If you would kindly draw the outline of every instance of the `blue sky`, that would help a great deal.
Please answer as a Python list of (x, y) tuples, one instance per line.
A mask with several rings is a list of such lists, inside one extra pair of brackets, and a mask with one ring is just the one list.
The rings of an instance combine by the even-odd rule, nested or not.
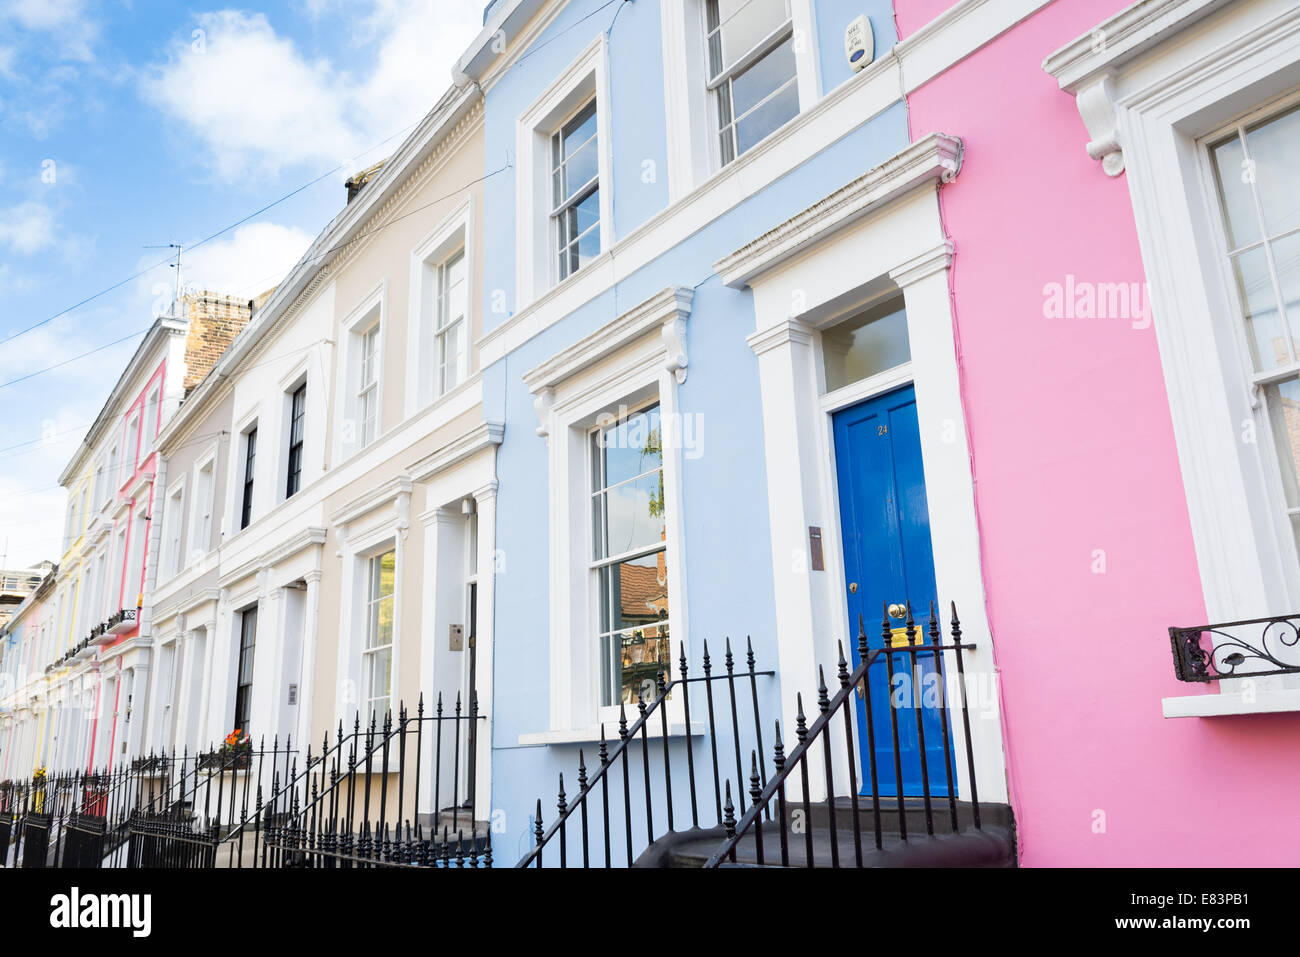
[(126, 0), (0, 0), (0, 341), (0, 406), (0, 560), (10, 568), (59, 556), (66, 498), (57, 480), (138, 342), (139, 336), (31, 378), (16, 380), (149, 327), (160, 287), (172, 282), (173, 270), (163, 265), (15, 339), (14, 335), (166, 259), (169, 251), (144, 247), (173, 243), (192, 245), (322, 176), (322, 181), (186, 255), (185, 284), (250, 298), (278, 282), (343, 203), (346, 176), (391, 152), (449, 84), (451, 64), (481, 27), (483, 0), (292, 0), (246, 7)]

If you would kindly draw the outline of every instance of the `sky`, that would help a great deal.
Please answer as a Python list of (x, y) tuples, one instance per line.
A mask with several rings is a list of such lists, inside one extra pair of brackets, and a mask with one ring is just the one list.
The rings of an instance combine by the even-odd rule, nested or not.
[(184, 285), (250, 298), (277, 284), (344, 203), (347, 176), (392, 153), (450, 84), (451, 65), (481, 28), (484, 0), (289, 0), (244, 7), (132, 0), (0, 0), (0, 567), (17, 568), (60, 557), (67, 496), (57, 482), (175, 280), (167, 244), (184, 244)]

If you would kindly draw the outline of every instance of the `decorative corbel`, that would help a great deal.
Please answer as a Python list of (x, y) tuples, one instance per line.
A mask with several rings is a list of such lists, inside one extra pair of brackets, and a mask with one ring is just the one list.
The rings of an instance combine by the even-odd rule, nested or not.
[(399, 494), (394, 502), (394, 509), (396, 516), (396, 528), (402, 541), (406, 540), (410, 526), (410, 513), (411, 493), (407, 491)]
[(679, 385), (686, 381), (688, 360), (686, 348), (686, 321), (678, 311), (665, 321), (661, 329), (661, 337), (666, 350), (665, 368), (674, 374)]
[(1100, 161), (1104, 172), (1114, 178), (1124, 171), (1125, 163), (1118, 128), (1118, 110), (1111, 74), (1104, 73), (1076, 92), (1076, 105), (1091, 138), (1085, 149), (1092, 159)]
[(341, 523), (335, 527), (335, 535), (338, 546), (336, 553), (336, 557), (343, 558), (348, 536), (348, 523)]
[(547, 387), (539, 391), (534, 398), (534, 408), (539, 420), (539, 425), (536, 432), (539, 437), (547, 437), (549, 433), (549, 419), (554, 400), (554, 389)]

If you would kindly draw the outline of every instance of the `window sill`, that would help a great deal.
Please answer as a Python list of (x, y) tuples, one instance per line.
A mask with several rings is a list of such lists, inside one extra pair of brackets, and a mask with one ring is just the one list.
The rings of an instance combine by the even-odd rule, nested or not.
[[(601, 726), (593, 725), (588, 727), (572, 729), (558, 729), (519, 735), (518, 744), (522, 747), (540, 747), (556, 745), (596, 743), (600, 740)], [(684, 721), (669, 718), (668, 736), (672, 738), (688, 736)], [(655, 716), (651, 716), (646, 729), (648, 738), (662, 739), (662, 726)], [(706, 732), (706, 724), (692, 721), (689, 732), (690, 737), (703, 736)], [(606, 741), (611, 745), (619, 740), (617, 726), (606, 725), (605, 732)]]
[(1300, 712), (1300, 687), (1270, 691), (1257, 691), (1248, 697), (1241, 693), (1226, 693), (1168, 697), (1162, 700), (1164, 718), (1209, 717), (1254, 714)]

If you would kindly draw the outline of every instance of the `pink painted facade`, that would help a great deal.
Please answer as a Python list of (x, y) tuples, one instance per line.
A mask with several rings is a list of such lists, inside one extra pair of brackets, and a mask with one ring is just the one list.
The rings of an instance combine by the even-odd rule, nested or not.
[[(1146, 278), (1127, 173), (1111, 178), (1083, 149), (1089, 138), (1075, 101), (1042, 66), (1045, 58), (1128, 6), (1118, 0), (1057, 0), (909, 95), (908, 106), (913, 141), (935, 130), (961, 137), (966, 151), (960, 176), (939, 192), (945, 228), (956, 249), (951, 279), (964, 406), (969, 430), (984, 584), (1000, 679), (1008, 780), (1023, 865), (1295, 865), (1295, 848), (1277, 836), (1297, 824), (1294, 795), (1300, 790), (1300, 713), (1164, 718), (1161, 699), (1219, 690), (1175, 680), (1167, 628), (1205, 623), (1208, 614), (1155, 326), (1127, 320), (1044, 318), (1045, 286), (1073, 281), (1142, 283)], [(899, 35), (905, 39), (952, 5), (942, 0), (897, 0)], [(1232, 815), (1232, 841), (1205, 840), (1207, 826), (1246, 804), (1263, 812)], [(1236, 619), (1265, 615), (1268, 609), (1240, 607)]]
[[(116, 561), (109, 565), (106, 592), (110, 614), (121, 609), (139, 609), (143, 603), (147, 570), (150, 566), (149, 544), (155, 538), (151, 534), (152, 512), (156, 505), (153, 494), (158, 458), (153, 441), (161, 426), (168, 364), (164, 357), (118, 419), (116, 444), (120, 451), (118, 474), (105, 475), (114, 502), (130, 499), (112, 528), (109, 541), (117, 542), (122, 531), (123, 550), (111, 553)], [(123, 712), (122, 683), (115, 680), (109, 689), (99, 685), (87, 767), (113, 766), (121, 731), (117, 717)], [(108, 638), (101, 647), (101, 653), (130, 640), (140, 634), (138, 618), (135, 627)]]

